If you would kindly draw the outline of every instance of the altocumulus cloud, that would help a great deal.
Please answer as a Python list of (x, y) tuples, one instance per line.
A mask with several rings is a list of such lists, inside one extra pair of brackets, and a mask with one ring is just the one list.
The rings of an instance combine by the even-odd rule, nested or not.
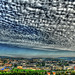
[(75, 42), (75, 16), (74, 12), (75, 12), (74, 8), (75, 2), (74, 0), (57, 0), (59, 1), (51, 0), (34, 0), (30, 1), (32, 0), (0, 0), (0, 43), (5, 44), (10, 44), (15, 46), (32, 48), (48, 50), (50, 48), (60, 49), (65, 50), (74, 50)]

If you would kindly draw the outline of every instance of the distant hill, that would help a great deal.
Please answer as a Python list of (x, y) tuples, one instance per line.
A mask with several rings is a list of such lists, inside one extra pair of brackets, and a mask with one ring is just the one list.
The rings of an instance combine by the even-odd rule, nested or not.
[(71, 61), (75, 60), (75, 57), (59, 57), (59, 59), (70, 60), (70, 61), (73, 60)]

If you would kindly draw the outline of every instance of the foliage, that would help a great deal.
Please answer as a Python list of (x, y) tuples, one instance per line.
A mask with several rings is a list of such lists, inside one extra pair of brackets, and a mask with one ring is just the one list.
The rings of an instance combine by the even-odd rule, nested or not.
[(0, 75), (44, 75), (48, 73), (44, 70), (38, 70), (26, 69), (19, 69), (13, 68), (15, 69), (10, 70), (10, 72), (8, 72), (0, 71)]
[[(45, 70), (38, 70), (26, 69), (20, 69), (14, 68), (8, 72), (0, 71), (0, 75), (47, 75), (47, 71)], [(56, 71), (56, 75), (75, 75), (75, 71), (71, 70), (73, 71)], [(48, 71), (52, 74), (54, 73), (52, 71)]]
[(74, 70), (72, 73), (71, 71), (71, 75), (75, 75), (75, 74)]

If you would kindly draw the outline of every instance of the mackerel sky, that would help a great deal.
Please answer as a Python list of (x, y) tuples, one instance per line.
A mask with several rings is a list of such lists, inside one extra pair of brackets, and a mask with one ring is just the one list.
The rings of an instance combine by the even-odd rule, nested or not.
[(66, 56), (69, 57), (68, 53), (72, 54), (70, 56), (73, 57), (75, 52), (74, 53), (75, 49), (75, 1), (73, 0), (39, 0), (5, 0), (0, 0), (0, 55), (15, 56), (22, 56), (29, 57), (33, 56), (38, 57), (52, 57)]

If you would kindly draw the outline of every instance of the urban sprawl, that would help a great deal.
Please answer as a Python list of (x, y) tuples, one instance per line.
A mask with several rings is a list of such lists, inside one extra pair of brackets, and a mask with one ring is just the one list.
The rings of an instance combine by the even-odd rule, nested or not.
[(75, 60), (67, 60), (55, 58), (11, 58), (13, 57), (7, 58), (2, 58), (1, 56), (0, 61), (0, 74), (5, 74), (3, 73), (8, 74), (6, 75), (13, 73), (11, 74), (16, 75), (17, 72), (18, 74), (19, 75), (20, 72), (22, 75), (24, 74), (25, 75), (51, 75), (49, 74), (54, 75), (62, 75), (60, 74), (65, 75), (75, 75), (74, 71), (75, 67)]

